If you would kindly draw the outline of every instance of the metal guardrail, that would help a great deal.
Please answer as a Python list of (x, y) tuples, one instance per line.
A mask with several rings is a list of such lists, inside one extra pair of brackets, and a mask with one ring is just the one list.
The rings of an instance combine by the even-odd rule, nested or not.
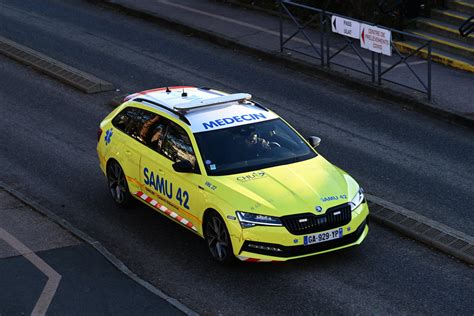
[[(319, 27), (324, 28), (326, 23), (325, 19), (324, 10), (288, 1), (281, 1), (279, 6), (280, 20), (280, 50), (282, 53), (285, 49), (291, 51), (313, 58), (320, 59), (322, 67), (325, 63), (324, 56), (324, 31), (320, 32), (319, 39), (319, 44), (315, 44), (307, 33), (305, 29), (307, 26), (315, 22), (315, 20), (319, 18)], [(311, 46), (316, 55), (309, 54), (300, 50), (286, 46), (294, 37), (300, 33), (303, 35)], [(297, 31), (285, 38), (284, 39), (283, 18), (285, 13), (287, 14), (297, 27)], [(311, 17), (306, 21), (302, 21), (297, 17), (298, 16), (290, 11), (295, 8), (303, 9), (311, 12)]]
[(466, 37), (471, 34), (474, 30), (474, 16), (470, 16), (459, 28), (459, 32), (462, 37)]
[[(383, 80), (412, 90), (427, 94), (428, 101), (432, 99), (432, 86), (431, 69), (432, 47), (432, 41), (417, 35), (388, 28), (392, 33), (404, 35), (404, 38), (408, 37), (415, 38), (422, 42), (422, 43), (410, 53), (404, 56), (397, 47), (398, 46), (393, 44), (393, 38), (392, 40), (392, 52), (394, 52), (399, 59), (390, 66), (383, 70), (382, 69), (382, 64), (384, 58), (382, 54), (378, 54), (378, 84), (381, 85)], [(410, 86), (404, 83), (386, 78), (383, 77), (398, 66), (404, 64), (422, 87), (424, 89), (419, 89), (413, 86)], [(424, 48), (426, 48), (425, 52), (427, 61), (426, 81), (422, 79), (409, 63), (406, 61), (410, 58), (414, 56), (423, 54)]]
[[(372, 83), (376, 83), (376, 71), (375, 60), (376, 52), (370, 52), (370, 57), (366, 56), (361, 56), (369, 51), (359, 46), (361, 45), (356, 45), (359, 41), (350, 37), (335, 34), (335, 36), (340, 36), (344, 38), (343, 46), (336, 47), (330, 40), (333, 33), (329, 31), (325, 33), (326, 53), (326, 63), (327, 67), (334, 65), (366, 75), (370, 76)], [(340, 55), (347, 50), (348, 49), (355, 54), (354, 62), (356, 62), (353, 67), (334, 61), (334, 58)], [(326, 11), (325, 14), (328, 21), (332, 20), (333, 13)], [(351, 18), (351, 20), (361, 23), (367, 23), (363, 21)], [(338, 14), (336, 15), (339, 17), (346, 18)]]
[[(422, 43), (407, 54), (403, 54), (392, 40), (391, 44), (393, 56), (389, 60), (380, 53), (369, 51), (356, 45), (359, 40), (331, 32), (329, 22), (333, 15), (373, 26), (377, 25), (320, 9), (288, 0), (280, 0), (280, 52), (287, 50), (298, 53), (308, 57), (319, 59), (322, 67), (336, 65), (346, 69), (370, 76), (372, 83), (380, 85), (385, 81), (412, 90), (426, 94), (430, 101), (432, 96), (431, 83), (431, 41), (419, 36), (398, 30), (381, 26), (401, 38), (409, 37), (416, 39)], [(421, 88), (407, 84), (405, 80), (399, 81), (388, 77), (389, 73), (397, 69), (401, 65), (405, 66), (413, 76)], [(417, 55), (424, 55), (427, 60), (426, 80), (422, 79), (419, 73), (406, 60)], [(285, 13), (296, 26), (297, 30), (289, 36), (284, 34), (284, 21)], [(312, 40), (308, 30), (309, 24), (314, 24), (317, 19), (320, 23), (315, 25), (319, 28), (318, 44)], [(346, 54), (347, 49), (352, 53), (350, 57), (354, 62), (344, 64), (336, 61), (335, 57)], [(310, 54), (297, 46), (289, 47), (290, 41), (297, 41), (306, 45), (314, 53)], [(299, 10), (310, 14), (306, 21), (302, 22), (294, 10)], [(332, 36), (339, 36), (345, 39), (342, 43), (334, 43), (330, 40)], [(295, 36), (301, 33), (304, 39)], [(313, 37), (316, 32), (313, 28)]]

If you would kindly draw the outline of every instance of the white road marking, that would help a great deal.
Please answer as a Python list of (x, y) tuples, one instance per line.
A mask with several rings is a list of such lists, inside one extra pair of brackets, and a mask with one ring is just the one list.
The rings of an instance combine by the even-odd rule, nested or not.
[[(271, 35), (279, 37), (280, 36), (280, 32), (275, 31), (249, 23), (230, 18), (224, 16), (218, 15), (197, 9), (184, 5), (176, 3), (171, 2), (168, 0), (157, 0), (157, 2), (165, 4), (174, 7), (187, 11), (199, 14), (227, 22), (239, 25), (263, 32)], [(354, 59), (360, 60), (358, 56), (343, 51), (338, 54)], [(292, 41), (303, 43), (306, 45), (310, 45), (307, 40), (294, 37)], [(382, 62), (382, 67), (387, 68), (392, 65), (387, 63)], [(362, 58), (369, 64), (371, 63), (371, 59), (367, 58)], [(407, 66), (405, 64), (401, 64), (395, 67), (396, 68), (403, 67)], [(424, 61), (419, 62), (408, 63), (411, 65), (424, 62)], [(313, 45), (320, 48), (319, 44), (315, 43)], [(289, 37), (290, 35), (284, 33), (284, 37)], [(331, 51), (335, 52), (337, 50), (331, 47)]]
[[(426, 60), (422, 60), (420, 61), (410, 62), (409, 65), (411, 66), (423, 64), (426, 64), (427, 62)], [(401, 67), (402, 66), (406, 66), (403, 64), (399, 64), (401, 65), (397, 65), (395, 68)]]
[[(280, 33), (272, 30), (248, 23), (219, 15), (214, 14), (204, 11), (187, 6), (171, 2), (167, 0), (158, 0), (158, 2), (182, 9), (191, 12), (203, 15), (224, 21), (243, 26), (273, 35), (280, 37)], [(307, 44), (307, 41), (299, 39), (295, 39), (297, 40)]]
[(20, 253), (23, 257), (29, 261), (44, 274), (49, 278), (31, 314), (32, 315), (45, 315), (59, 285), (62, 276), (52, 268), (31, 250), (17, 239), (2, 228), (0, 228), (0, 239), (2, 239), (13, 248)]

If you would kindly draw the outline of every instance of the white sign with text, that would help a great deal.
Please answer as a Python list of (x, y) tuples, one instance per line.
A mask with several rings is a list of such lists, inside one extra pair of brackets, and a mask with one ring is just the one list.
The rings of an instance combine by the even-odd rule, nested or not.
[(360, 29), (360, 39), (361, 47), (373, 51), (377, 53), (381, 53), (385, 55), (391, 56), (392, 52), (391, 45), (391, 31), (378, 27), (365, 24), (361, 24)]
[(340, 34), (344, 36), (351, 37), (357, 39), (359, 39), (360, 34), (360, 24), (359, 22), (347, 19), (333, 15), (331, 19), (332, 31), (332, 32)]

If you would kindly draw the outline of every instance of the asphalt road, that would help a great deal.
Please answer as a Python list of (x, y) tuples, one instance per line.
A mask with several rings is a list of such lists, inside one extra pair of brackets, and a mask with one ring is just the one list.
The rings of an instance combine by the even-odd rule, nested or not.
[(16, 1), (0, 1), (0, 34), (115, 84), (121, 91), (91, 95), (86, 95), (0, 56), (0, 150), (0, 179), (63, 217), (101, 242), (136, 273), (199, 312), (235, 314), (252, 313), (266, 314), (311, 313), (427, 313), (472, 314), (474, 310), (474, 275), (468, 266), (373, 223), (367, 240), (361, 247), (283, 264), (241, 264), (226, 268), (218, 266), (211, 261), (201, 240), (148, 208), (139, 205), (132, 211), (117, 210), (108, 196), (105, 180), (99, 170), (95, 151), (97, 124), (111, 109), (104, 104), (115, 95), (161, 86), (186, 84), (212, 87), (232, 92), (250, 92), (297, 127), (305, 135), (316, 135), (324, 139), (319, 150), (324, 156), (353, 175), (369, 192), (470, 234), (474, 223), (472, 200), (474, 196), (474, 133), (470, 130), (405, 110), (384, 100), (377, 100), (321, 78), (312, 78), (241, 53), (224, 49), (192, 37), (79, 1)]

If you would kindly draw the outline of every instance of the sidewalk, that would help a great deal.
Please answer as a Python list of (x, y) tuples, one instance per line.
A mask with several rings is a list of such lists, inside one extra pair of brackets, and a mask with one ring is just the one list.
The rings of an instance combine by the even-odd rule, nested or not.
[(102, 255), (91, 246), (78, 239), (47, 218), (23, 203), (0, 188), (0, 315), (16, 315), (25, 314), (42, 315), (46, 313), (60, 315), (149, 315), (179, 315), (184, 314), (165, 300), (144, 288), (117, 269)]
[[(426, 95), (386, 82), (380, 87), (376, 84), (371, 84), (369, 76), (346, 70), (336, 65), (322, 68), (318, 59), (294, 53), (280, 53), (279, 24), (278, 17), (255, 11), (211, 1), (193, 0), (102, 0), (102, 2), (131, 14), (150, 19), (173, 27), (178, 30), (196, 35), (229, 47), (240, 48), (309, 73), (322, 74), (360, 90), (400, 103), (404, 107), (412, 108), (418, 111), (470, 126), (474, 126), (474, 74), (432, 63), (432, 102), (427, 101)], [(421, 88), (418, 84), (406, 65), (400, 65), (386, 76), (389, 79)], [(365, 66), (354, 53), (346, 49), (343, 53), (337, 56), (333, 61), (363, 70)], [(296, 48), (314, 54), (305, 38), (300, 34), (289, 43), (289, 47)], [(413, 56), (409, 61), (410, 67), (420, 73), (421, 78), (426, 77), (426, 61)], [(289, 36), (296, 30), (295, 25), (287, 19), (284, 23), (284, 33)], [(390, 57), (383, 56), (383, 67), (388, 67), (400, 59), (394, 56)], [(338, 36), (332, 36), (331, 41), (335, 51), (341, 44), (344, 39)], [(308, 30), (308, 34), (318, 47), (319, 39), (317, 31)], [(369, 54), (362, 49), (363, 57), (368, 61)]]

